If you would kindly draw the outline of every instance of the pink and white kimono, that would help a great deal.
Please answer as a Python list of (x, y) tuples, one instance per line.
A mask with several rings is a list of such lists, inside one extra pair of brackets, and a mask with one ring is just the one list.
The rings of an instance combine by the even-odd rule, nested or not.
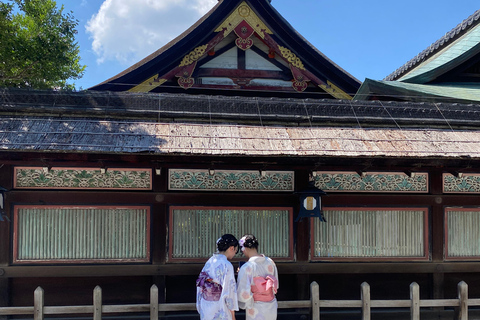
[(225, 255), (219, 254), (214, 254), (206, 263), (197, 281), (197, 293), (196, 306), (202, 320), (231, 320), (232, 316), (231, 311), (238, 311), (238, 305), (235, 279), (233, 266), (227, 259)]
[(272, 259), (261, 255), (252, 257), (241, 267), (238, 275), (237, 284), (238, 303), (240, 308), (246, 310), (246, 320), (275, 320), (277, 317), (277, 301), (275, 297), (278, 287), (278, 271)]

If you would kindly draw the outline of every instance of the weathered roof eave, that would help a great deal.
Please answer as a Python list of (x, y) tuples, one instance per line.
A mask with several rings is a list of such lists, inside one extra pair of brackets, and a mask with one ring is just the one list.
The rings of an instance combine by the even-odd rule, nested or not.
[(19, 118), (0, 118), (0, 151), (33, 152), (70, 152), (93, 153), (138, 154), (208, 156), (290, 157), (340, 157), (398, 158), (419, 159), (433, 158), (444, 159), (480, 159), (480, 131), (424, 130), (381, 129), (304, 127), (276, 127), (211, 124), (136, 122), (64, 119), (31, 119)]

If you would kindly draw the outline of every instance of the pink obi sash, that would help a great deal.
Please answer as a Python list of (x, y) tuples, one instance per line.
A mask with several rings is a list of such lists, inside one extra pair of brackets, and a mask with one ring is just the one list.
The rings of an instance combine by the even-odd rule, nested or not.
[(278, 285), (278, 281), (275, 277), (271, 276), (267, 276), (266, 278), (260, 277), (255, 277), (253, 280), (255, 284), (251, 286), (251, 290), (253, 294), (254, 301), (268, 302), (273, 300), (277, 291)]
[(204, 300), (209, 301), (219, 301), (221, 296), (222, 290), (222, 286), (219, 284), (213, 281), (206, 272), (201, 272), (199, 276), (196, 281), (196, 286), (200, 288), (201, 290), (202, 296)]

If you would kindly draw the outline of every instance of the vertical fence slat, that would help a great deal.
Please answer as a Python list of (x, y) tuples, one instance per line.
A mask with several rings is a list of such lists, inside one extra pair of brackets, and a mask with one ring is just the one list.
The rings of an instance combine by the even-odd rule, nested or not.
[(468, 320), (468, 285), (463, 281), (462, 281), (458, 284), (458, 288), (459, 308), (459, 314), (458, 319), (461, 320)]
[(371, 316), (370, 307), (371, 307), (370, 294), (370, 287), (368, 283), (364, 281), (361, 285), (361, 290), (362, 310), (362, 319), (365, 320), (370, 320)]
[(102, 290), (100, 286), (96, 286), (93, 292), (93, 302), (94, 310), (93, 319), (96, 320), (101, 320), (102, 316)]
[(411, 313), (411, 320), (420, 320), (420, 301), (419, 286), (416, 282), (412, 282), (410, 286), (410, 293), (411, 305), (410, 309)]
[(43, 320), (44, 316), (44, 291), (41, 287), (37, 287), (35, 291), (34, 292), (34, 320)]
[(311, 300), (312, 316), (312, 320), (320, 320), (320, 313), (319, 290), (319, 286), (317, 282), (313, 281), (310, 286), (311, 296)]
[(158, 288), (156, 285), (152, 285), (151, 289), (150, 290), (150, 320), (158, 320), (159, 316), (158, 315), (158, 307), (159, 297)]

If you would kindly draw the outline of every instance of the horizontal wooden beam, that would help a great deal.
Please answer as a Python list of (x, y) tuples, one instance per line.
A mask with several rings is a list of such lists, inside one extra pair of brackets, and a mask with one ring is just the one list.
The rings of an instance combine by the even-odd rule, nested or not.
[[(153, 276), (198, 275), (204, 264), (196, 264), (136, 265), (117, 265), (61, 266), (6, 266), (0, 268), (0, 278), (41, 277), (102, 277), (107, 276), (111, 277), (128, 276)], [(310, 262), (294, 263), (277, 263), (279, 274), (366, 274), (381, 273), (385, 274), (408, 273), (473, 273), (480, 272), (480, 262), (456, 262), (434, 263), (428, 262), (408, 263), (318, 263)]]

